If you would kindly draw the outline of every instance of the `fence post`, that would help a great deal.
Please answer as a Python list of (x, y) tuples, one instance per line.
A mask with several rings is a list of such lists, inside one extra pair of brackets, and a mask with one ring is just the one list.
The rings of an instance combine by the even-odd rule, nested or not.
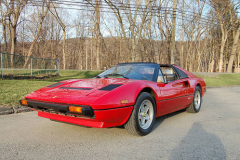
[(2, 79), (3, 77), (3, 57), (1, 52), (1, 69)]
[(31, 58), (31, 78), (32, 76), (32, 56)]
[(59, 60), (57, 59), (56, 58), (58, 72), (58, 77), (59, 75)]

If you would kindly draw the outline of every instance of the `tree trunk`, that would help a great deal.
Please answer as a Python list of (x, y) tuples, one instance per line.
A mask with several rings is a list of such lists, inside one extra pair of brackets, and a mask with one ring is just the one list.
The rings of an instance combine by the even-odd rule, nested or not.
[(64, 36), (62, 49), (63, 57), (63, 68), (65, 71), (66, 67), (66, 59), (65, 46), (65, 41), (66, 37), (65, 26), (63, 29)]
[(185, 15), (184, 12), (185, 14), (184, 10), (184, 6), (185, 0), (183, 0), (182, 4), (183, 2), (182, 13), (182, 40), (181, 44), (180, 59), (180, 65), (183, 69), (184, 65), (183, 67), (183, 59), (184, 45), (184, 26), (185, 28), (184, 23), (184, 19)]
[(223, 63), (224, 55), (223, 56), (225, 44), (227, 39), (228, 33), (223, 27), (223, 25), (221, 25), (221, 30), (222, 34), (221, 43), (220, 53), (219, 64), (219, 72), (222, 72)]
[(97, 70), (100, 70), (100, 59), (101, 43), (101, 39), (100, 35), (101, 37), (100, 33), (101, 35), (100, 30), (100, 4), (101, 0), (95, 0), (95, 4), (96, 4), (95, 8), (96, 12), (96, 33), (97, 43), (96, 60)]
[(131, 62), (134, 62), (135, 60), (135, 53), (136, 55), (135, 50), (135, 40), (134, 31), (134, 27), (132, 23), (130, 27), (131, 35), (131, 43), (132, 47), (131, 52)]
[(8, 48), (7, 40), (6, 29), (6, 22), (5, 24), (3, 23), (2, 22), (3, 34), (5, 47), (4, 48), (4, 52), (7, 52)]
[(172, 26), (172, 30), (171, 45), (171, 64), (174, 64), (175, 62), (175, 32), (176, 28), (175, 30), (176, 26), (176, 14), (177, 0), (174, 0), (173, 5), (173, 11)]
[(237, 29), (236, 33), (234, 37), (233, 46), (232, 45), (231, 55), (229, 60), (227, 69), (227, 73), (232, 73), (233, 62), (236, 54), (237, 45), (239, 38), (239, 34), (240, 28), (238, 28), (238, 31)]
[(91, 38), (91, 57), (90, 55), (91, 59), (91, 65), (90, 69), (92, 70), (93, 68), (93, 35)]
[(16, 27), (11, 27), (11, 52), (12, 56), (11, 54), (10, 58), (11, 56), (10, 61), (11, 69), (13, 66), (14, 61), (13, 63), (13, 57), (14, 55), (13, 54), (15, 54), (15, 50), (16, 40)]
[(213, 72), (215, 62), (214, 58), (214, 54), (215, 54), (213, 49), (212, 58), (211, 56), (211, 61), (208, 62), (210, 62), (208, 72)]
[(89, 42), (88, 36), (85, 41), (86, 44), (85, 49), (85, 70), (88, 70), (88, 40)]

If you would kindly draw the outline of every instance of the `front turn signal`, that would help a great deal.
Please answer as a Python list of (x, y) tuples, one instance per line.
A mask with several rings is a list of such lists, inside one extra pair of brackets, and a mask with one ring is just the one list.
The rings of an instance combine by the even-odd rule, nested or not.
[(69, 106), (69, 111), (72, 112), (78, 113), (82, 114), (82, 107), (73, 106)]
[(28, 106), (27, 101), (28, 100), (23, 99), (25, 100), (20, 100), (20, 104), (23, 106)]

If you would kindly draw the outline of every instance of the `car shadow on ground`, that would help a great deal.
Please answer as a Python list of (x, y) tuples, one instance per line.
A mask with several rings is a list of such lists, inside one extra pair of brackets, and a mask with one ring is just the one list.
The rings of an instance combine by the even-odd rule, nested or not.
[(158, 128), (165, 119), (175, 116), (182, 113), (186, 111), (185, 109), (181, 110), (165, 115), (160, 117), (158, 117), (156, 118), (155, 123), (152, 130), (153, 131)]

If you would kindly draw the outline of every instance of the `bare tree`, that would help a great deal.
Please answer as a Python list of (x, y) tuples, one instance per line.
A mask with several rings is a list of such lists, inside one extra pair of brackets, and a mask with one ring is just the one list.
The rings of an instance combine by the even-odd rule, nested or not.
[(52, 5), (54, 10), (54, 14), (50, 9), (50, 11), (52, 14), (57, 20), (61, 27), (63, 31), (63, 40), (62, 49), (63, 65), (63, 69), (66, 69), (66, 55), (65, 51), (66, 39), (66, 26), (63, 22), (59, 16), (59, 15), (53, 2), (51, 2)]
[[(11, 52), (9, 53), (14, 54), (15, 54), (15, 49), (17, 41), (17, 27), (19, 18), (21, 13), (28, 1), (26, 0), (19, 0), (13, 1), (15, 0), (10, 0), (10, 3), (8, 0), (4, 0), (2, 1), (6, 8), (6, 16), (8, 17), (9, 29), (10, 33), (11, 47)], [(13, 67), (13, 55), (11, 57), (11, 67)]]
[[(124, 25), (123, 19), (122, 15), (120, 11), (120, 8), (109, 0), (105, 0), (105, 1), (110, 7), (113, 11), (119, 23), (121, 30), (121, 35), (123, 35), (124, 41), (124, 48), (128, 51), (126, 52), (129, 53), (128, 42), (128, 40), (126, 32)], [(127, 61), (130, 61), (130, 58), (129, 54), (127, 54)]]
[(0, 1), (0, 13), (1, 17), (0, 21), (2, 25), (3, 34), (4, 44), (5, 44), (4, 48), (4, 52), (7, 52), (8, 47), (7, 38), (7, 22), (6, 18), (7, 20), (7, 15), (3, 10), (2, 5), (2, 1)]
[(217, 16), (219, 25), (220, 25), (221, 31), (221, 45), (220, 49), (219, 66), (219, 72), (222, 72), (223, 63), (224, 59), (224, 50), (226, 42), (228, 38), (228, 34), (231, 30), (231, 23), (233, 23), (229, 21), (229, 16), (232, 16), (231, 12), (232, 8), (230, 7), (231, 3), (231, 1), (229, 0), (222, 1), (216, 0), (208, 0), (210, 1), (209, 5), (211, 5), (213, 9), (214, 9)]
[(27, 57), (25, 62), (23, 68), (26, 68), (27, 64), (28, 64), (29, 58), (32, 54), (32, 51), (35, 44), (38, 39), (38, 38), (40, 35), (41, 30), (43, 23), (44, 20), (48, 12), (50, 5), (50, 0), (49, 1), (45, 0), (43, 0), (42, 7), (40, 15), (41, 15), (40, 18), (39, 25), (38, 23), (37, 33), (34, 37), (34, 39), (32, 43), (31, 44), (30, 48), (29, 48)]

